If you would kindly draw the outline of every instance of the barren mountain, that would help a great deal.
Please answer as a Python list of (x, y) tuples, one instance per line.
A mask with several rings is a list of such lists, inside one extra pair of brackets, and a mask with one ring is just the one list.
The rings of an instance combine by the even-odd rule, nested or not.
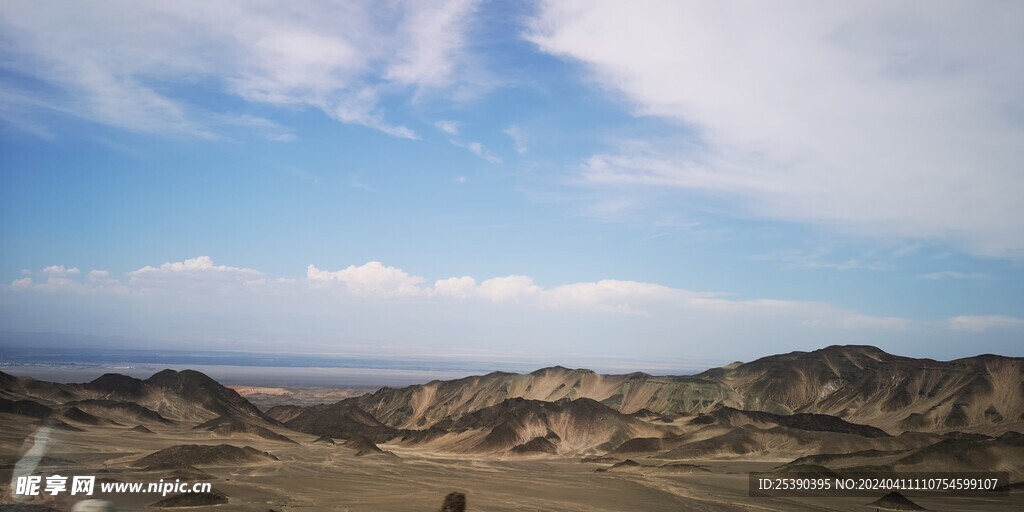
[(378, 454), (384, 454), (393, 455), (389, 453), (382, 450), (373, 442), (367, 438), (362, 436), (358, 436), (343, 443), (344, 446), (355, 451), (355, 456), (362, 456)]
[(727, 425), (731, 426), (750, 425), (765, 427), (778, 426), (810, 431), (831, 432), (857, 435), (871, 438), (889, 436), (885, 431), (871, 426), (851, 423), (839, 418), (823, 414), (813, 414), (805, 413), (786, 415), (757, 411), (745, 411), (723, 406), (710, 413), (698, 415), (687, 423), (691, 425)]
[(295, 441), (264, 426), (255, 421), (247, 421), (234, 418), (221, 416), (208, 421), (193, 427), (194, 430), (204, 430), (223, 435), (238, 434), (248, 434), (274, 441), (290, 443), (295, 443)]
[(1005, 471), (1009, 473), (1011, 482), (1018, 481), (1024, 478), (1024, 435), (1014, 432), (1009, 432), (996, 437), (955, 433), (941, 435), (921, 434), (906, 434), (900, 438), (917, 438), (902, 448), (893, 446), (877, 449), (824, 451), (796, 459), (780, 468), (792, 469), (809, 466), (825, 467), (831, 469), (930, 471), (940, 468), (944, 471)]
[[(1024, 478), (1024, 437), (1012, 431), (1020, 427), (1020, 359), (987, 356), (947, 362), (901, 358), (867, 347), (831, 347), (819, 351), (779, 355), (686, 377), (654, 377), (646, 374), (606, 375), (557, 367), (522, 375), (502, 373), (380, 391), (326, 405), (272, 407), (263, 414), (243, 397), (197, 372), (166, 371), (144, 380), (109, 374), (86, 384), (54, 384), (0, 373), (0, 449), (14, 457), (39, 438), (64, 451), (38, 459), (40, 468), (65, 471), (90, 468), (106, 480), (125, 481), (141, 472), (149, 479), (210, 480), (226, 484), (234, 508), (283, 510), (309, 499), (313, 488), (322, 501), (308, 504), (315, 509), (327, 503), (362, 503), (369, 510), (412, 508), (407, 499), (464, 487), (488, 510), (677, 510), (693, 506), (710, 510), (738, 510), (759, 506), (767, 510), (791, 510), (796, 501), (750, 501), (746, 495), (746, 473), (771, 467), (828, 474), (837, 470), (1008, 471), (1015, 486)], [(968, 498), (957, 510), (1017, 509), (1021, 504)], [(845, 510), (809, 500), (801, 510)], [(16, 463), (0, 464), (9, 481)], [(568, 463), (567, 456), (580, 457), (587, 465)], [(911, 425), (925, 432), (901, 432)]]
[(659, 436), (664, 434), (663, 428), (620, 413), (594, 400), (585, 398), (552, 402), (515, 398), (454, 418), (448, 418), (434, 425), (431, 430), (442, 433), (424, 437), (412, 436), (405, 438), (410, 443), (425, 443), (437, 449), (456, 452), (475, 453), (494, 453), (511, 451), (515, 453), (577, 453), (605, 451), (631, 438), (641, 436)]
[[(552, 367), (526, 374), (494, 373), (449, 381), (438, 381), (397, 389), (389, 388), (348, 400), (392, 428), (425, 429), (447, 418), (457, 418), (513, 398), (551, 402), (566, 398), (591, 398), (620, 412), (650, 419), (712, 412), (722, 406), (785, 415), (800, 413), (831, 415), (856, 424), (869, 425), (894, 435), (907, 430), (942, 432), (960, 430), (993, 433), (1024, 429), (1024, 359), (985, 355), (946, 362), (894, 356), (869, 346), (834, 346), (811, 352), (795, 352), (710, 370), (693, 377), (656, 377), (645, 374), (601, 375), (589, 370)], [(791, 421), (832, 422), (825, 430), (837, 428), (839, 424), (822, 417), (802, 417)]]
[[(165, 391), (177, 396), (186, 398), (192, 408), (198, 407), (217, 416), (241, 418), (252, 418), (273, 424), (277, 422), (263, 414), (259, 409), (242, 397), (235, 391), (225, 387), (204, 374), (191, 370), (176, 371), (172, 370), (164, 370), (152, 376), (144, 381), (147, 386)], [(180, 416), (186, 416), (188, 412), (179, 412)]]
[[(55, 384), (24, 377), (17, 378), (4, 374), (0, 379), (0, 411), (45, 420), (52, 428), (63, 431), (89, 429), (96, 426), (152, 425), (192, 427), (196, 430), (212, 432), (218, 436), (254, 439), (259, 438), (291, 443), (295, 442), (276, 430), (284, 430), (280, 422), (264, 414), (245, 399), (202, 373), (189, 370), (182, 371), (164, 370), (145, 380), (114, 374), (106, 374), (86, 384)], [(18, 429), (18, 436), (30, 435), (31, 430)]]
[(266, 415), (282, 423), (286, 423), (301, 414), (305, 408), (297, 405), (278, 405), (270, 408), (265, 411)]
[(275, 456), (248, 446), (240, 447), (224, 444), (214, 446), (208, 445), (179, 445), (163, 449), (135, 461), (135, 466), (153, 469), (178, 468), (185, 468), (189, 466), (242, 464), (258, 462), (274, 461), (279, 460)]
[(8, 413), (42, 419), (50, 416), (55, 413), (54, 409), (35, 400), (27, 399), (10, 400), (5, 398), (0, 398), (0, 412)]
[(97, 416), (101, 416), (109, 419), (160, 424), (167, 425), (174, 423), (153, 410), (130, 401), (105, 399), (84, 399), (67, 402), (63, 405), (76, 407)]
[(65, 419), (76, 423), (88, 425), (115, 424), (113, 425), (119, 424), (112, 420), (101, 418), (86, 412), (74, 406), (64, 406), (61, 411), (61, 416)]
[(98, 419), (129, 423), (169, 424), (173, 421), (202, 422), (221, 417), (231, 418), (243, 422), (264, 425), (280, 425), (234, 391), (221, 385), (202, 373), (190, 370), (180, 371), (164, 370), (145, 380), (117, 374), (106, 374), (86, 384), (60, 384), (40, 381), (27, 377), (15, 377), (0, 373), (0, 411), (39, 417), (47, 417), (55, 413), (50, 409), (60, 409), (67, 419), (81, 423), (94, 424)]
[(285, 423), (287, 427), (301, 432), (338, 439), (348, 440), (364, 437), (373, 442), (384, 442), (404, 434), (401, 430), (386, 425), (350, 401), (342, 401), (334, 404), (309, 407)]
[[(888, 436), (868, 437), (854, 433), (832, 432), (777, 426), (765, 428), (750, 424), (735, 426), (708, 426), (665, 443), (663, 448), (671, 448), (657, 456), (669, 459), (725, 459), (747, 457), (798, 457), (802, 455), (822, 453), (843, 453), (870, 449), (882, 451), (895, 451), (926, 446), (937, 441), (932, 436)], [(620, 447), (615, 453), (624, 453), (626, 447)]]
[(362, 408), (387, 424), (398, 428), (426, 428), (448, 417), (456, 418), (468, 413), (498, 404), (510, 398), (552, 402), (564, 399), (587, 398), (601, 402), (621, 412), (631, 413), (645, 408), (663, 413), (674, 411), (708, 411), (714, 404), (735, 398), (735, 394), (725, 386), (709, 380), (689, 377), (655, 377), (641, 373), (622, 375), (602, 375), (586, 369), (571, 370), (561, 367), (552, 367), (525, 374), (515, 374), (500, 372), (449, 381), (438, 381), (398, 389), (384, 388), (374, 393), (351, 399)]
[(715, 369), (702, 373), (699, 377), (723, 383), (741, 395), (747, 406), (742, 408), (787, 414), (798, 413), (817, 413), (833, 415), (852, 422), (871, 425), (893, 433), (909, 430), (942, 432), (960, 430), (994, 433), (1024, 429), (1024, 358), (984, 355), (944, 362), (895, 356), (870, 346), (834, 346), (811, 352), (797, 352), (767, 357), (729, 369)]

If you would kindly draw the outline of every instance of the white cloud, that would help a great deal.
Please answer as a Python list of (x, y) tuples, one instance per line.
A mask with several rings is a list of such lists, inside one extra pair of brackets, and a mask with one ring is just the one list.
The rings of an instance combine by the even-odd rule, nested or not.
[(840, 308), (827, 303), (771, 299), (733, 300), (711, 297), (697, 297), (687, 300), (688, 307), (725, 318), (741, 319), (748, 322), (764, 322), (781, 324), (787, 321), (795, 321), (803, 326), (847, 329), (851, 330), (868, 329), (898, 330), (908, 328), (913, 324), (910, 320), (899, 317), (883, 317), (866, 315)]
[(847, 257), (837, 258), (832, 254), (833, 250), (823, 246), (810, 251), (800, 250), (788, 250), (777, 253), (757, 256), (751, 259), (766, 261), (778, 261), (784, 264), (784, 269), (827, 269), (839, 271), (862, 270), (882, 271), (888, 268), (875, 260), (875, 256), (871, 250), (857, 257), (851, 258)]
[(109, 271), (103, 270), (92, 270), (88, 273), (88, 277), (90, 281), (100, 280), (109, 278), (110, 274)]
[(954, 280), (979, 280), (986, 279), (990, 277), (988, 274), (980, 273), (970, 273), (954, 271), (939, 271), (941, 272), (936, 272), (921, 274), (917, 276), (918, 279), (935, 281), (951, 279)]
[(472, 298), (478, 296), (478, 290), (476, 282), (474, 278), (466, 276), (454, 277), (439, 280), (434, 283), (433, 291), (436, 296), (463, 299)]
[(675, 289), (656, 284), (617, 280), (602, 280), (595, 282), (576, 283), (558, 286), (544, 293), (542, 303), (554, 308), (569, 308), (637, 314), (646, 314), (641, 307), (655, 303), (674, 302), (696, 294), (688, 291)]
[(297, 140), (297, 136), (288, 128), (266, 118), (248, 115), (240, 115), (238, 116), (232, 116), (225, 119), (226, 124), (234, 125), (244, 127), (254, 131), (266, 139), (275, 142), (291, 142)]
[(504, 132), (513, 142), (516, 152), (520, 154), (524, 154), (528, 152), (528, 147), (526, 144), (526, 138), (524, 133), (520, 127), (516, 125), (512, 125), (505, 129)]
[(464, 143), (453, 139), (450, 142), (454, 145), (466, 149), (473, 154), (491, 163), (502, 163), (501, 159), (486, 149), (481, 143), (477, 142)]
[(502, 163), (501, 159), (492, 153), (486, 150), (482, 144), (478, 142), (472, 142), (466, 146), (471, 152), (481, 158), (493, 163)]
[(10, 286), (13, 289), (19, 290), (24, 289), (29, 289), (33, 287), (33, 279), (30, 277), (23, 277), (25, 278), (20, 278), (13, 281)]
[(436, 127), (443, 132), (450, 135), (457, 135), (459, 131), (459, 123), (455, 121), (447, 120), (440, 120), (435, 123), (435, 127)]
[(408, 297), (468, 300), (480, 300), (500, 304), (518, 304), (540, 309), (569, 309), (595, 312), (599, 311), (638, 314), (644, 314), (642, 307), (666, 303), (697, 294), (649, 283), (615, 280), (576, 283), (547, 288), (537, 285), (531, 277), (520, 275), (493, 277), (480, 282), (471, 276), (451, 277), (437, 280), (432, 287), (423, 286), (424, 279), (407, 273), (403, 270), (373, 261), (360, 266), (350, 266), (340, 271), (329, 271), (310, 265), (307, 270), (308, 283), (320, 286), (333, 282), (342, 283), (352, 295), (382, 299)]
[(959, 331), (982, 332), (992, 329), (999, 329), (1016, 328), (1024, 325), (1024, 320), (1017, 318), (1007, 316), (995, 315), (965, 315), (951, 318), (947, 321), (950, 329)]
[(455, 138), (460, 132), (460, 123), (452, 120), (440, 120), (435, 123), (435, 127), (446, 134), (452, 136), (449, 140), (450, 143), (456, 146), (467, 150), (479, 157), (492, 163), (502, 163), (501, 159), (489, 151), (480, 142), (463, 142)]
[(136, 289), (165, 288), (215, 287), (223, 291), (228, 290), (235, 285), (243, 285), (248, 286), (264, 284), (268, 281), (263, 274), (253, 269), (214, 264), (210, 256), (198, 256), (198, 257), (177, 262), (165, 262), (158, 267), (146, 266), (127, 273), (129, 280), (128, 284)]
[(81, 271), (76, 267), (67, 268), (62, 265), (53, 265), (47, 267), (42, 270), (43, 273), (52, 276), (56, 276), (77, 275)]
[(464, 46), (466, 35), (465, 31), (479, 3), (477, 0), (451, 0), (438, 3), (412, 1), (402, 4), (403, 21), (396, 32), (398, 36), (394, 58), (389, 64), (385, 77), (398, 83), (435, 88), (450, 85), (456, 74), (460, 49)]
[(209, 256), (198, 256), (198, 257), (178, 262), (166, 262), (158, 267), (146, 266), (134, 271), (128, 273), (129, 277), (143, 277), (147, 275), (195, 272), (216, 272), (237, 274), (260, 275), (258, 271), (250, 269), (220, 265), (215, 265)]
[(10, 286), (11, 290), (28, 290), (51, 291), (70, 291), (79, 292), (86, 291), (85, 287), (73, 279), (72, 274), (65, 273), (57, 274), (51, 272), (44, 282), (34, 282), (32, 278), (28, 277), (17, 279), (12, 282)]
[(496, 303), (520, 303), (543, 309), (569, 309), (585, 311), (645, 314), (641, 307), (675, 301), (696, 294), (655, 284), (618, 280), (603, 280), (595, 282), (585, 282), (562, 285), (551, 288), (544, 288), (538, 285), (529, 276), (513, 275), (487, 279), (478, 285), (475, 279), (468, 276), (448, 278), (436, 281), (430, 295), (435, 297), (465, 299), (481, 299)]
[[(244, 304), (244, 297), (256, 294), (266, 297), (286, 296), (298, 301), (324, 301), (331, 297), (355, 297), (369, 302), (402, 300), (424, 305), (466, 301), (537, 311), (650, 317), (658, 322), (667, 322), (688, 316), (724, 325), (732, 323), (785, 321), (794, 325), (855, 330), (902, 329), (911, 324), (907, 319), (865, 315), (823, 303), (766, 299), (756, 300), (731, 300), (719, 293), (701, 292), (636, 281), (608, 279), (543, 287), (526, 275), (498, 276), (479, 281), (470, 275), (437, 279), (430, 287), (422, 277), (376, 261), (332, 271), (308, 264), (304, 286), (292, 279), (270, 277), (254, 269), (216, 264), (208, 255), (189, 259), (143, 267), (125, 274), (126, 280), (115, 279), (106, 270), (91, 270), (83, 281), (63, 266), (55, 265), (44, 270), (48, 277), (45, 283), (37, 283), (29, 276), (12, 281), (8, 288), (13, 291), (37, 290), (152, 297), (164, 295), (186, 301), (203, 302), (212, 294)], [(949, 323), (955, 328), (974, 330), (970, 321), (959, 320)], [(338, 291), (325, 297), (317, 291)], [(973, 322), (992, 321), (989, 316)]]
[[(0, 10), (0, 25), (5, 35), (4, 66), (8, 71), (28, 75), (48, 85), (49, 93), (17, 89), (20, 108), (3, 110), (18, 113), (33, 109), (61, 112), (132, 130), (155, 133), (186, 133), (201, 137), (218, 137), (211, 129), (224, 114), (209, 112), (174, 95), (173, 86), (189, 86), (205, 81), (249, 102), (278, 106), (313, 107), (342, 122), (365, 125), (397, 137), (417, 138), (413, 129), (388, 121), (380, 106), (382, 97), (445, 90), (464, 86), (470, 62), (465, 57), (465, 39), (477, 2), (461, 0), (434, 2), (311, 2), (297, 8), (289, 2), (201, 2), (187, 1), (168, 3), (105, 2), (96, 5), (19, 3)], [(285, 129), (264, 127), (265, 136), (274, 140), (289, 140), (295, 136)]]
[(980, 6), (964, 2), (920, 6), (891, 2), (758, 4), (723, 2), (549, 2), (542, 3), (525, 36), (543, 51), (582, 64), (599, 87), (621, 96), (637, 115), (666, 119), (680, 126), (679, 139), (649, 144), (630, 144), (592, 156), (583, 167), (583, 178), (593, 185), (674, 188), (708, 192), (736, 201), (747, 214), (833, 226), (862, 235), (941, 239), (981, 255), (1024, 258), (1024, 175), (1018, 168), (1024, 157), (1024, 133), (1017, 128), (1024, 103), (1024, 62), (1012, 53), (1024, 45), (1024, 33), (1017, 22), (1024, 13), (1024, 3)]
[(425, 291), (420, 286), (423, 278), (412, 276), (398, 268), (386, 266), (379, 262), (372, 261), (360, 266), (351, 265), (343, 270), (335, 271), (322, 270), (311, 264), (307, 268), (307, 279), (310, 283), (317, 284), (336, 282), (343, 283), (348, 291), (354, 295), (359, 296), (381, 298), (408, 297), (423, 295)]
[(485, 280), (480, 285), (478, 289), (479, 296), (493, 302), (521, 302), (538, 295), (542, 292), (542, 288), (534, 283), (531, 277), (519, 275), (514, 275), (503, 277), (497, 277)]
[[(77, 325), (84, 331), (124, 325), (113, 332), (195, 342), (207, 346), (271, 350), (292, 339), (306, 339), (305, 349), (320, 352), (343, 351), (359, 345), (394, 354), (385, 344), (430, 351), (479, 347), (484, 343), (526, 353), (549, 350), (565, 353), (668, 354), (680, 357), (724, 358), (723, 351), (734, 354), (769, 353), (771, 344), (784, 344), (791, 349), (809, 349), (829, 343), (854, 343), (920, 345), (920, 340), (955, 344), (985, 328), (1022, 325), (1019, 319), (960, 318), (948, 324), (869, 315), (823, 302), (734, 298), (719, 292), (694, 291), (660, 284), (620, 279), (601, 279), (544, 286), (525, 274), (483, 278), (464, 275), (427, 280), (405, 270), (374, 261), (330, 271), (310, 264), (303, 279), (271, 277), (254, 269), (215, 263), (209, 256), (149, 266), (121, 275), (94, 270), (83, 276), (49, 276), (44, 284), (25, 276), (13, 281), (0, 292), (9, 294), (6, 321), (10, 330), (45, 331), (53, 325)], [(1006, 352), (994, 337), (988, 337), (988, 351)]]

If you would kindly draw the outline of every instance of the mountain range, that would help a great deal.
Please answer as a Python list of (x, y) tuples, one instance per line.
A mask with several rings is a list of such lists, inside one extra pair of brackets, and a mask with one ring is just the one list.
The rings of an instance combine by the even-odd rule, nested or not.
[[(794, 352), (709, 370), (694, 376), (602, 375), (589, 370), (552, 367), (525, 374), (497, 373), (388, 389), (315, 406), (279, 405), (263, 411), (232, 390), (199, 372), (164, 370), (145, 380), (109, 373), (85, 384), (59, 384), (0, 373), (0, 422), (86, 430), (98, 425), (131, 427), (138, 432), (181, 428), (217, 438), (293, 443), (304, 434), (317, 436), (322, 444), (336, 439), (364, 454), (387, 453), (376, 449), (378, 444), (440, 452), (507, 457), (556, 456), (598, 457), (610, 462), (637, 456), (667, 461), (716, 458), (783, 458), (797, 464), (867, 466), (893, 464), (927, 468), (929, 461), (947, 460), (950, 450), (960, 450), (963, 460), (991, 461), (1006, 454), (1024, 461), (1019, 433), (1024, 430), (1024, 359), (986, 355), (945, 362), (896, 356), (870, 346), (833, 346), (810, 352)], [(1018, 473), (1020, 462), (1001, 466)]]

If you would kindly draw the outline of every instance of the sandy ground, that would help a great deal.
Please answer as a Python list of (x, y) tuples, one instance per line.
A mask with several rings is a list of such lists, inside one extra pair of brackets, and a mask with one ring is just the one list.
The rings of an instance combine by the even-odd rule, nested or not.
[[(251, 445), (281, 458), (280, 462), (234, 466), (201, 466), (202, 470), (216, 477), (212, 487), (230, 498), (229, 504), (208, 508), (213, 510), (266, 511), (328, 510), (335, 511), (413, 511), (436, 510), (444, 496), (456, 490), (466, 494), (472, 511), (734, 511), (745, 510), (780, 511), (864, 511), (871, 498), (784, 499), (749, 498), (746, 492), (746, 472), (770, 470), (777, 462), (735, 461), (688, 461), (708, 467), (711, 473), (664, 474), (656, 471), (631, 469), (594, 473), (594, 469), (610, 465), (580, 463), (578, 459), (548, 458), (494, 460), (419, 452), (384, 443), (381, 447), (396, 454), (359, 457), (342, 445), (312, 444), (313, 436), (288, 432), (301, 444), (297, 445), (242, 436), (232, 438), (175, 427), (152, 427), (156, 434), (132, 433), (124, 426), (91, 427), (87, 432), (52, 431), (45, 456), (59, 460), (53, 466), (37, 468), (45, 474), (89, 475), (126, 481), (157, 481), (169, 473), (130, 468), (131, 461), (174, 444), (195, 443)], [(0, 461), (4, 466), (3, 479), (10, 479), (10, 468), (31, 445), (35, 430), (29, 422), (4, 414), (3, 424), (13, 426), (0, 437)], [(1024, 494), (1017, 493), (1006, 499), (914, 499), (931, 511), (1024, 510)], [(117, 503), (121, 510), (143, 510), (161, 497), (153, 495), (121, 495), (103, 497)], [(70, 508), (68, 496), (54, 503)], [(2, 502), (10, 503), (9, 493)]]
[(379, 388), (347, 388), (311, 387), (307, 388), (291, 387), (286, 388), (276, 387), (238, 386), (226, 386), (234, 390), (249, 401), (264, 411), (274, 406), (281, 405), (290, 405), (305, 406), (334, 403), (346, 398), (359, 396), (376, 391)]
[[(598, 474), (592, 470), (610, 465), (581, 463), (577, 459), (551, 458), (466, 459), (443, 454), (414, 451), (395, 445), (381, 445), (397, 456), (379, 455), (356, 457), (348, 447), (311, 444), (315, 436), (287, 432), (299, 446), (242, 436), (230, 438), (180, 427), (152, 427), (156, 434), (131, 433), (126, 426), (90, 427), (88, 432), (52, 431), (45, 456), (60, 459), (55, 466), (36, 469), (46, 474), (89, 475), (135, 482), (157, 481), (168, 473), (144, 471), (130, 467), (131, 461), (159, 449), (180, 444), (218, 444), (249, 445), (280, 457), (280, 462), (233, 466), (201, 466), (202, 470), (216, 477), (212, 488), (231, 497), (228, 504), (203, 509), (231, 511), (305, 510), (354, 511), (436, 511), (446, 493), (454, 491), (466, 492), (470, 511), (739, 511), (865, 511), (872, 498), (752, 498), (747, 496), (747, 472), (767, 470), (779, 464), (772, 461), (688, 461), (708, 467), (711, 473), (667, 474), (644, 470), (614, 470)], [(9, 482), (12, 466), (32, 444), (35, 429), (25, 418), (2, 414), (0, 420), (5, 430), (0, 436), (0, 477)], [(929, 510), (959, 511), (1000, 510), (1024, 510), (1024, 493), (1017, 492), (1006, 498), (914, 498)], [(150, 494), (106, 496), (123, 510), (143, 510), (161, 497)], [(66, 496), (55, 503), (70, 509), (71, 500)], [(9, 493), (0, 502), (10, 503)]]

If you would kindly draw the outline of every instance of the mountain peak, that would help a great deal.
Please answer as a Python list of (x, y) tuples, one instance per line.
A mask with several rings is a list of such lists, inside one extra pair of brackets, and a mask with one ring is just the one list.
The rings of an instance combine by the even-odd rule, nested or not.
[(847, 354), (851, 353), (868, 354), (883, 356), (892, 356), (888, 353), (879, 348), (872, 345), (831, 345), (826, 347), (812, 351), (812, 353), (840, 353)]
[(589, 374), (596, 373), (592, 370), (583, 368), (572, 369), (559, 365), (554, 365), (556, 366), (547, 367), (536, 370), (530, 373), (530, 375), (538, 376), (550, 373), (585, 373)]
[(121, 374), (113, 373), (107, 373), (83, 385), (86, 389), (108, 393), (114, 393), (136, 397), (140, 396), (144, 393), (145, 384), (142, 380)]
[(172, 382), (181, 383), (191, 382), (207, 384), (211, 383), (219, 385), (215, 380), (199, 371), (188, 369), (178, 371), (171, 369), (165, 369), (151, 376), (146, 382), (157, 385), (167, 384)]
[(272, 419), (266, 416), (257, 408), (233, 390), (225, 387), (210, 377), (200, 372), (189, 369), (178, 371), (167, 369), (155, 374), (145, 381), (149, 385), (167, 390), (194, 401), (199, 405), (218, 415), (230, 416), (236, 413), (241, 413), (246, 416), (253, 417), (273, 423)]

